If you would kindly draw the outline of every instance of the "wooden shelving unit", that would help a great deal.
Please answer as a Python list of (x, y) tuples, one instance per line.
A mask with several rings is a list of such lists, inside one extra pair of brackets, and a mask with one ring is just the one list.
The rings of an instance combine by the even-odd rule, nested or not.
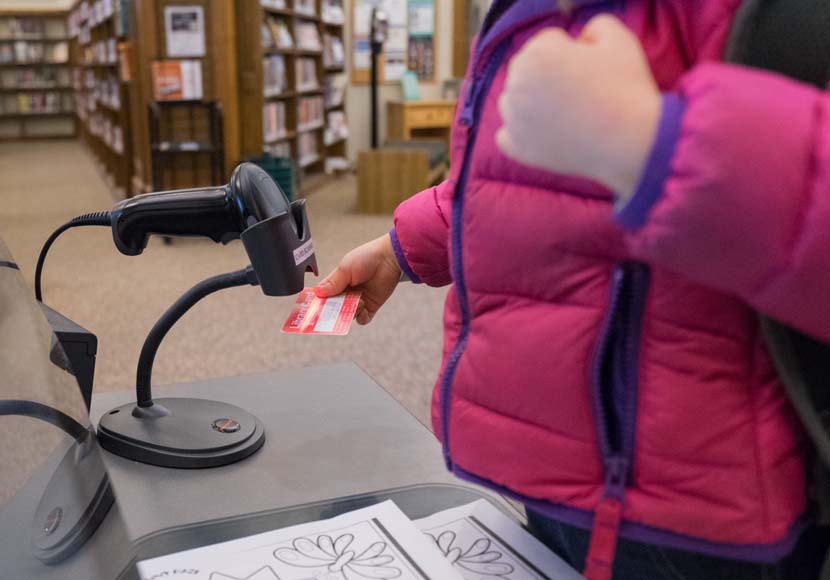
[(74, 137), (76, 132), (69, 60), (69, 47), (66, 23), (66, 12), (14, 12), (0, 10), (0, 140), (18, 140)]
[(130, 116), (126, 81), (130, 78), (129, 62), (121, 54), (128, 34), (129, 10), (128, 0), (79, 0), (71, 10), (68, 19), (68, 29), (71, 40), (72, 80), (75, 91), (76, 109), (81, 137), (94, 154), (116, 195), (129, 196), (131, 183)]
[(348, 133), (345, 117), (345, 91), (346, 87), (343, 4), (341, 0), (236, 0), (239, 76), (241, 153), (244, 158), (265, 153), (294, 159), (303, 176), (322, 172), (328, 159), (345, 158)]

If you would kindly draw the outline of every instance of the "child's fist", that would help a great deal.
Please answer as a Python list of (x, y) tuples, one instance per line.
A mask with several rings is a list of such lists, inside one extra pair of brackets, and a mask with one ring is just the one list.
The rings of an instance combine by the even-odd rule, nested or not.
[(608, 15), (600, 15), (588, 22), (580, 36), (574, 40), (562, 29), (549, 29), (539, 33), (526, 44), (511, 61), (505, 89), (499, 104), (504, 126), (497, 135), (498, 144), (505, 154), (523, 163), (564, 174), (578, 175), (597, 180), (624, 197), (633, 193), (651, 148), (660, 117), (661, 96), (638, 38), (620, 20)]
[(320, 297), (336, 296), (350, 289), (361, 290), (362, 294), (356, 315), (357, 323), (364, 325), (369, 323), (380, 308), (388, 299), (394, 291), (401, 278), (401, 270), (394, 253), (390, 236), (385, 235), (354, 249), (345, 256), (335, 270), (330, 273), (315, 289), (315, 294)]

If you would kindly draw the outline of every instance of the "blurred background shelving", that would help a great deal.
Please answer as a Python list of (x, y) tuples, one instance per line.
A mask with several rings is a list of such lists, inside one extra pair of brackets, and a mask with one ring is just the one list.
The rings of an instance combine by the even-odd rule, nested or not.
[(38, 12), (18, 12), (4, 11), (0, 7), (0, 140), (19, 140), (73, 137), (76, 133), (74, 114), (74, 103), (69, 62), (69, 46), (67, 30), (66, 13), (60, 11)]
[(123, 52), (129, 29), (129, 0), (79, 0), (70, 11), (68, 18), (68, 32), (71, 42), (72, 82), (75, 92), (75, 104), (80, 136), (93, 152), (104, 174), (117, 195), (124, 196), (129, 194), (131, 178), (130, 147), (129, 138), (130, 131), (129, 98), (126, 85), (131, 73), (130, 64)]
[[(324, 173), (327, 164), (345, 159), (348, 130), (345, 113), (345, 94), (347, 83), (344, 41), (345, 18), (342, 0), (236, 0), (239, 74), (241, 154), (250, 158), (264, 153), (294, 159), (303, 176)], [(258, 36), (251, 32), (258, 29)]]

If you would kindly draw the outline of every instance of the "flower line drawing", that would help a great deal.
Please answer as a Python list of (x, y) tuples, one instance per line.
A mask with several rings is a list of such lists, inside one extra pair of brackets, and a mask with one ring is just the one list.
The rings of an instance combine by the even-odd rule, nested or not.
[(292, 566), (306, 568), (325, 568), (332, 573), (340, 573), (345, 580), (357, 580), (364, 578), (375, 580), (389, 580), (402, 576), (402, 569), (392, 565), (395, 560), (394, 556), (384, 553), (387, 549), (387, 543), (379, 540), (358, 554), (355, 549), (351, 549), (355, 535), (347, 533), (333, 538), (324, 534), (317, 537), (316, 542), (304, 537), (293, 540), (291, 548), (285, 547), (277, 549), (273, 556), (282, 563)]
[(223, 573), (215, 572), (210, 576), (210, 580), (280, 580), (280, 578), (272, 568), (268, 566), (264, 566), (251, 575), (244, 578), (237, 578)]
[(436, 537), (431, 534), (427, 534), (436, 544), (444, 556), (453, 566), (476, 575), (481, 580), (502, 580), (509, 577), (516, 569), (510, 564), (498, 561), (503, 558), (503, 554), (493, 548), (493, 544), (490, 539), (482, 537), (474, 541), (466, 550), (456, 545), (457, 537), (456, 533), (452, 531), (445, 531)]

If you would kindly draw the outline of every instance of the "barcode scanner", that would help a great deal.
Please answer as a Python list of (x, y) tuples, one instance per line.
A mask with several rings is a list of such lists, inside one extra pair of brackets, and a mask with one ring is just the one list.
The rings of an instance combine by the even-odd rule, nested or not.
[(120, 202), (109, 212), (115, 246), (125, 255), (134, 256), (144, 252), (151, 235), (207, 237), (222, 245), (241, 238), (264, 293), (270, 296), (295, 294), (302, 290), (304, 274), (308, 271), (319, 273), (313, 250), (304, 200), (290, 202), (281, 189), (263, 169), (251, 163), (244, 163), (236, 168), (226, 186), (145, 194)]
[(248, 285), (259, 286), (267, 296), (284, 296), (298, 293), (303, 289), (305, 273), (318, 271), (304, 200), (290, 201), (266, 172), (254, 164), (244, 163), (234, 171), (228, 184), (223, 186), (145, 194), (120, 202), (109, 211), (81, 216), (59, 228), (45, 244), (39, 260), (35, 278), (37, 300), (42, 300), (40, 280), (46, 253), (58, 235), (69, 228), (84, 225), (111, 226), (115, 246), (125, 255), (138, 256), (144, 252), (151, 236), (200, 236), (224, 244), (240, 238), (251, 262), (250, 267), (202, 281), (183, 294), (161, 317), (148, 334), (140, 354), (136, 376), (136, 402), (113, 409), (104, 415), (99, 423), (97, 436), (102, 447), (111, 452), (130, 459), (160, 466), (178, 468), (204, 468), (230, 464), (251, 455), (261, 447), (265, 439), (264, 427), (256, 417), (238, 407), (222, 402), (184, 398), (153, 399), (151, 385), (153, 363), (162, 341), (176, 322), (204, 297), (225, 289)]
[(223, 186), (151, 193), (137, 196), (118, 203), (109, 211), (88, 214), (74, 218), (56, 230), (42, 247), (35, 273), (35, 295), (42, 302), (42, 273), (47, 253), (58, 236), (70, 228), (89, 225), (111, 227), (115, 245), (124, 255), (135, 256), (143, 253), (152, 235), (174, 237), (206, 237), (222, 245), (241, 238), (264, 293), (270, 296), (292, 295), (302, 291), (305, 272), (318, 273), (304, 200), (289, 201), (281, 189), (263, 169), (251, 163), (243, 163), (235, 169), (228, 184)]

